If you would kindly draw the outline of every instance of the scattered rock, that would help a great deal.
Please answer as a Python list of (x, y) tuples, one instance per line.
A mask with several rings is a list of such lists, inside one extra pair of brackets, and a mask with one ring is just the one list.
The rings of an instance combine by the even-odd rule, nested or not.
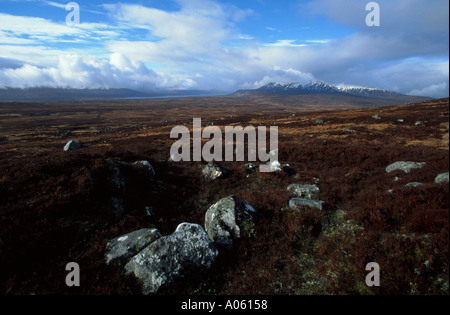
[(382, 118), (378, 115), (378, 114), (371, 117), (374, 119), (379, 120)]
[(200, 280), (211, 267), (217, 257), (218, 252), (214, 245), (210, 240), (208, 236), (200, 225), (187, 223), (181, 223), (173, 234), (158, 239), (152, 243), (130, 260), (125, 267), (125, 273), (134, 275), (142, 284), (142, 293), (146, 295), (156, 293), (164, 288), (177, 288), (182, 282), (187, 283)]
[(440, 174), (436, 177), (434, 182), (438, 184), (441, 183), (449, 183), (449, 172), (445, 173)]
[(205, 229), (209, 236), (209, 238), (219, 246), (228, 250), (233, 250), (235, 241), (241, 238), (243, 233), (251, 234), (254, 227), (253, 222), (253, 218), (251, 214), (256, 212), (254, 208), (244, 202), (235, 196), (230, 196), (217, 202), (209, 208), (205, 215)]
[(417, 182), (412, 182), (407, 184), (406, 183), (405, 187), (419, 187), (424, 185), (423, 183)]
[(356, 131), (352, 129), (343, 129), (343, 132), (346, 133), (352, 133), (352, 134), (356, 133)]
[(295, 196), (299, 197), (303, 197), (308, 199), (312, 199), (320, 194), (320, 192), (319, 188), (315, 185), (309, 185), (305, 184), (305, 185), (296, 184), (292, 184), (287, 187), (288, 191), (293, 193)]
[(322, 211), (325, 204), (325, 202), (317, 200), (308, 199), (300, 198), (292, 198), (289, 202), (289, 207), (293, 210), (295, 210), (301, 207), (308, 207), (316, 209)]
[(160, 232), (156, 229), (142, 229), (137, 231), (118, 237), (112, 240), (107, 243), (107, 250), (105, 255), (106, 263), (109, 265), (120, 265), (126, 263), (130, 258), (134, 256), (153, 242), (157, 239), (161, 237)]
[(409, 162), (399, 161), (401, 162), (396, 162), (390, 165), (386, 168), (386, 172), (389, 173), (394, 172), (392, 171), (400, 170), (406, 173), (409, 173), (412, 169), (416, 169), (424, 167), (426, 164), (427, 163), (413, 162)]
[(221, 177), (227, 176), (230, 172), (229, 170), (213, 160), (208, 165), (204, 167), (203, 172), (203, 176), (207, 179), (213, 181)]
[(315, 122), (316, 125), (324, 125), (325, 124), (324, 121), (325, 120), (319, 119), (318, 118)]
[(81, 148), (81, 142), (78, 140), (71, 140), (65, 145), (64, 150), (64, 151), (68, 152), (69, 151), (77, 150)]

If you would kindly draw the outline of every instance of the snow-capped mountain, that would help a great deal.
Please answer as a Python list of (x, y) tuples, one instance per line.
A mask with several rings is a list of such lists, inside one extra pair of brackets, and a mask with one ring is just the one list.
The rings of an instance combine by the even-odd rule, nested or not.
[(372, 88), (336, 85), (332, 85), (321, 81), (316, 81), (304, 84), (298, 83), (286, 83), (276, 82), (265, 85), (257, 89), (237, 91), (234, 96), (258, 97), (287, 96), (298, 96), (307, 95), (310, 100), (312, 97), (318, 99), (330, 99), (330, 95), (335, 100), (346, 98), (345, 101), (356, 103), (369, 103), (373, 101), (380, 100), (388, 104), (395, 104), (416, 102), (433, 99), (429, 97), (411, 96), (387, 90)]
[(341, 92), (337, 87), (320, 81), (316, 81), (303, 85), (299, 83), (270, 83), (256, 90), (258, 91), (267, 93), (286, 94), (295, 95), (300, 94), (312, 94), (321, 93), (332, 94)]
[(270, 83), (256, 90), (260, 92), (274, 94), (300, 95), (305, 94), (345, 94), (357, 96), (376, 97), (388, 97), (402, 95), (392, 91), (379, 89), (359, 87), (351, 87), (331, 85), (321, 81), (317, 81), (306, 84), (294, 83)]

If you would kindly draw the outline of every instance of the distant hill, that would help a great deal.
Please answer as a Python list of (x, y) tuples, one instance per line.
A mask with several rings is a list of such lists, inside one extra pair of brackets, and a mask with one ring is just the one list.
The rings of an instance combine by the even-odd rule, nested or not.
[(193, 96), (198, 95), (207, 95), (219, 92), (210, 92), (195, 90), (176, 90), (158, 91), (146, 92), (127, 89), (84, 89), (35, 87), (37, 88), (0, 88), (0, 102), (15, 102), (38, 101), (70, 101), (96, 99), (123, 99), (169, 97)]
[(312, 95), (343, 96), (354, 96), (364, 98), (390, 100), (394, 103), (404, 103), (417, 102), (432, 99), (431, 97), (414, 96), (406, 95), (387, 90), (369, 88), (349, 87), (338, 87), (321, 81), (317, 81), (302, 85), (299, 83), (270, 83), (254, 90), (241, 90), (234, 93), (233, 96), (277, 96)]

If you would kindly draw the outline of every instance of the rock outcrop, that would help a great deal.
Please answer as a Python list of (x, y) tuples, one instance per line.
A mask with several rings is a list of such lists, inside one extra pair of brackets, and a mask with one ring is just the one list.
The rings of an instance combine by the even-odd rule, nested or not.
[(438, 184), (441, 183), (449, 183), (449, 172), (445, 173), (440, 174), (436, 177), (434, 182)]
[(298, 184), (292, 184), (287, 187), (287, 190), (295, 195), (295, 196), (299, 197), (303, 197), (307, 199), (313, 199), (317, 197), (320, 193), (319, 187), (315, 185), (303, 184), (304, 185)]
[(199, 279), (210, 269), (218, 254), (218, 251), (201, 226), (196, 224), (182, 223), (177, 228), (175, 232), (171, 235), (159, 238), (131, 259), (125, 266), (125, 272), (135, 276), (142, 285), (142, 293), (146, 295), (156, 293), (164, 288), (174, 288), (181, 284)]
[(208, 180), (214, 181), (215, 180), (221, 177), (227, 176), (230, 172), (229, 170), (213, 160), (206, 166), (204, 168), (202, 172), (204, 177)]
[(249, 234), (252, 233), (254, 227), (252, 213), (256, 212), (254, 208), (244, 202), (235, 196), (230, 196), (217, 202), (209, 208), (205, 215), (205, 229), (208, 234), (210, 239), (220, 248), (224, 248), (228, 250), (233, 250), (236, 242), (245, 233)]
[(64, 150), (64, 151), (69, 152), (67, 151), (72, 151), (77, 150), (81, 148), (81, 142), (78, 140), (71, 140), (65, 145)]
[(393, 172), (394, 171), (400, 170), (406, 173), (408, 173), (413, 169), (418, 169), (423, 167), (427, 164), (423, 162), (410, 162), (400, 161), (392, 164), (387, 167), (386, 168), (386, 172), (389, 173)]
[(132, 232), (113, 239), (107, 243), (107, 247), (105, 257), (106, 263), (109, 265), (121, 265), (127, 262), (130, 258), (134, 256), (149, 245), (156, 240), (161, 237), (160, 232), (156, 229), (142, 229), (137, 231)]
[(302, 207), (307, 207), (320, 210), (321, 211), (323, 210), (325, 203), (324, 201), (316, 200), (301, 198), (292, 198), (289, 202), (289, 206), (292, 210), (296, 210)]

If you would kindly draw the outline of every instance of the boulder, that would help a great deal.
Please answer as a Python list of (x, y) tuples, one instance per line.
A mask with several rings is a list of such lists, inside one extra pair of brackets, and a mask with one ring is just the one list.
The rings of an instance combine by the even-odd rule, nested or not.
[(296, 210), (302, 207), (307, 207), (315, 209), (322, 211), (325, 204), (325, 202), (317, 200), (308, 199), (300, 198), (292, 198), (289, 202), (289, 206), (292, 210)]
[(77, 150), (81, 148), (81, 142), (78, 140), (71, 140), (65, 145), (64, 150), (64, 151), (68, 152), (69, 151)]
[(107, 264), (120, 265), (126, 263), (130, 258), (134, 256), (157, 239), (161, 237), (160, 232), (156, 229), (140, 229), (142, 230), (135, 231), (110, 240), (107, 244), (105, 258)]
[(229, 196), (219, 201), (210, 207), (205, 214), (205, 229), (208, 234), (210, 239), (220, 247), (229, 250), (233, 250), (236, 240), (240, 239), (243, 233), (250, 234), (254, 231), (253, 218), (251, 214), (256, 212), (254, 208), (244, 202), (235, 196)]
[(436, 177), (434, 182), (438, 184), (441, 183), (449, 183), (449, 172), (445, 173), (440, 174)]
[(324, 125), (325, 124), (324, 121), (325, 120), (319, 119), (318, 118), (315, 122), (316, 125)]
[(299, 197), (303, 197), (308, 199), (312, 199), (317, 196), (320, 192), (319, 188), (315, 185), (311, 185), (303, 184), (305, 185), (296, 184), (292, 184), (287, 187), (287, 190), (295, 195), (295, 196)]
[(415, 187), (413, 188), (422, 186), (425, 184), (418, 182), (412, 182), (407, 184), (406, 183), (405, 187)]
[(206, 166), (204, 168), (202, 172), (204, 177), (205, 178), (209, 180), (213, 181), (221, 177), (223, 177), (229, 174), (230, 172), (229, 170), (213, 160)]
[(382, 118), (378, 115), (378, 114), (371, 117), (374, 119), (379, 120)]
[(427, 163), (413, 162), (409, 162), (399, 161), (401, 162), (396, 162), (390, 165), (386, 168), (386, 172), (389, 173), (390, 173), (394, 171), (400, 170), (406, 173), (409, 173), (412, 169), (416, 169), (424, 167), (426, 164)]
[(210, 240), (208, 236), (200, 225), (187, 223), (181, 223), (173, 234), (158, 239), (152, 243), (130, 260), (125, 267), (125, 272), (135, 276), (142, 284), (142, 293), (146, 295), (156, 293), (162, 289), (169, 288), (176, 288), (183, 283), (189, 283), (194, 280), (198, 281), (211, 267), (217, 257), (218, 252), (214, 245)]

